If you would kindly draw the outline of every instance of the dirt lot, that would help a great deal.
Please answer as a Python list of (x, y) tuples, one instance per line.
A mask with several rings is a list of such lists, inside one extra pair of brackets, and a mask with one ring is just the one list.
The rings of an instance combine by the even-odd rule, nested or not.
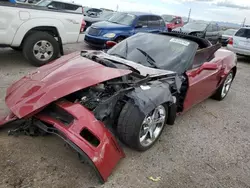
[[(148, 187), (171, 188), (182, 187), (243, 188), (250, 187), (250, 107), (249, 103), (250, 99), (250, 59), (239, 58), (238, 73), (236, 79), (228, 96), (224, 101), (218, 102), (210, 99), (198, 105), (182, 116), (178, 117), (175, 125), (167, 127), (157, 144), (147, 152), (141, 153), (125, 148), (125, 152), (127, 157), (120, 162), (107, 182), (103, 185), (99, 184), (98, 180), (94, 172), (88, 165), (80, 163), (75, 153), (68, 148), (64, 146), (64, 142), (54, 136), (40, 137), (31, 137), (23, 136), (15, 137), (7, 136), (8, 128), (0, 129), (0, 188), (57, 187), (87, 188), (94, 187), (113, 188)], [(34, 68), (25, 61), (21, 54), (10, 49), (0, 49), (0, 113), (6, 110), (4, 103), (5, 89), (13, 82)], [(82, 49), (87, 48), (83, 45), (70, 45), (66, 47), (68, 53), (80, 48)], [(161, 177), (160, 181), (154, 182), (148, 180), (148, 176)]]

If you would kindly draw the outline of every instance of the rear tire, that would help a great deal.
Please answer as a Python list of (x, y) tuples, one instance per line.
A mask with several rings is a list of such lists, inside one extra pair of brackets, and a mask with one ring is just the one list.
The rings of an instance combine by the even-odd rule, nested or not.
[(227, 76), (225, 80), (221, 85), (216, 91), (216, 93), (211, 97), (214, 99), (220, 101), (224, 99), (227, 95), (230, 90), (231, 86), (232, 83), (234, 78), (234, 74), (232, 70), (231, 70)]
[[(144, 151), (148, 149), (153, 146), (160, 136), (165, 126), (168, 116), (168, 110), (167, 105), (161, 105), (154, 109), (154, 110), (161, 106), (162, 111), (164, 107), (165, 116), (163, 117), (165, 117), (162, 121), (163, 123), (155, 136), (155, 137), (149, 145), (145, 144), (140, 140), (143, 135), (141, 135), (141, 131), (145, 129), (143, 126), (147, 123), (144, 123), (145, 119), (149, 117), (149, 114), (146, 116), (141, 112), (137, 106), (129, 102), (127, 103), (126, 103), (121, 112), (118, 120), (117, 131), (119, 137), (121, 141), (130, 147), (136, 150), (140, 151)], [(155, 129), (156, 131), (157, 125), (157, 123)], [(149, 130), (148, 133), (150, 132)], [(146, 137), (145, 140), (146, 142)], [(155, 131), (154, 132), (155, 135)]]
[(31, 34), (25, 41), (23, 47), (23, 53), (26, 59), (33, 65), (38, 67), (46, 64), (52, 61), (58, 57), (60, 53), (60, 49), (58, 41), (51, 35), (45, 32), (38, 32)]

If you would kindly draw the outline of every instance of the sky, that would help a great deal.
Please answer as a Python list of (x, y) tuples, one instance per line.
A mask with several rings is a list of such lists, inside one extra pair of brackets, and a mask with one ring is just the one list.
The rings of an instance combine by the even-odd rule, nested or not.
[(87, 6), (99, 8), (109, 8), (115, 10), (117, 6), (119, 11), (137, 11), (150, 12), (158, 14), (169, 14), (183, 16), (187, 17), (190, 9), (191, 9), (191, 18), (196, 19), (211, 21), (223, 21), (228, 22), (237, 23), (241, 24), (246, 16), (246, 24), (250, 24), (250, 0), (102, 0), (72, 0), (76, 3), (82, 4), (83, 6)]

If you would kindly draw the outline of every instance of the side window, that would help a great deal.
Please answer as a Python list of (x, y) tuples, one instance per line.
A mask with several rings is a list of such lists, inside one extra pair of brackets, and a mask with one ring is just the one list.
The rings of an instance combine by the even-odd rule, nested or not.
[(216, 25), (212, 25), (214, 33), (215, 32), (219, 31), (218, 30), (218, 26)]
[(143, 16), (139, 17), (139, 18), (136, 25), (139, 26), (147, 27), (148, 25), (148, 17), (146, 16)]
[(211, 24), (207, 27), (207, 32), (213, 32), (213, 28)]
[(194, 58), (192, 69), (195, 69), (199, 67), (204, 63), (205, 63), (205, 61), (204, 52), (201, 50), (197, 51), (197, 52)]
[(165, 21), (161, 18), (160, 19), (160, 26), (162, 27), (166, 27), (166, 25)]
[(79, 6), (70, 4), (65, 4), (65, 9), (68, 10), (77, 10)]
[(248, 29), (242, 28), (236, 32), (235, 36), (240, 37), (247, 38), (247, 36), (248, 32), (249, 34)]
[(52, 6), (53, 8), (60, 9), (64, 9), (63, 3), (55, 2), (50, 3), (48, 6)]
[(160, 27), (161, 26), (160, 22), (161, 18), (157, 16), (149, 16), (148, 19), (148, 27)]
[(248, 39), (249, 37), (250, 39), (250, 29), (247, 29), (247, 35), (246, 33)]
[(175, 24), (180, 24), (181, 23), (181, 19), (179, 18), (178, 17), (175, 21)]

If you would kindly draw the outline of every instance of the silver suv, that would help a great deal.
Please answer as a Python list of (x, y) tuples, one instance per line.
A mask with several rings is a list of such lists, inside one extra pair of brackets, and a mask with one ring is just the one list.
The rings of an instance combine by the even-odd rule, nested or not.
[(243, 27), (237, 31), (233, 37), (229, 39), (227, 47), (227, 49), (236, 53), (236, 54), (250, 56), (250, 27)]

